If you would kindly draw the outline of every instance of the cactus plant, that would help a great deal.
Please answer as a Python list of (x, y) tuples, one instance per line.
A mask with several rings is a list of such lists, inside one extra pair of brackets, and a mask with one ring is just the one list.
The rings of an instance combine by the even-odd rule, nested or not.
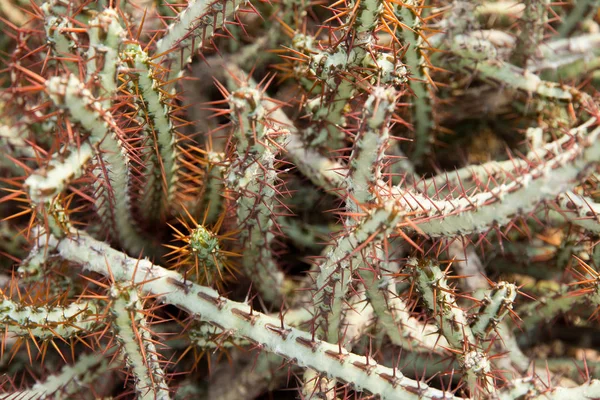
[(600, 22), (599, 2), (388, 0), (189, 0), (182, 2), (135, 0), (10, 0), (1, 3), (0, 182), (0, 399), (87, 398), (193, 399), (287, 398), (326, 399), (533, 399), (600, 398), (599, 316), (600, 304), (600, 196), (600, 111), (598, 106)]

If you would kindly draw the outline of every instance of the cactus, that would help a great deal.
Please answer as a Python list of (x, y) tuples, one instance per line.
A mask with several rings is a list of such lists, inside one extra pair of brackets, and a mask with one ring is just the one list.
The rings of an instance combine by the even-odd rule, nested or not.
[(531, 399), (600, 398), (598, 323), (600, 319), (600, 110), (598, 106), (600, 17), (598, 1), (552, 3), (545, 0), (483, 1), (343, 0), (327, 3), (304, 0), (221, 0), (155, 1), (11, 0), (0, 3), (0, 308), (0, 399), (85, 398), (191, 399), (288, 398), (290, 389), (305, 399)]

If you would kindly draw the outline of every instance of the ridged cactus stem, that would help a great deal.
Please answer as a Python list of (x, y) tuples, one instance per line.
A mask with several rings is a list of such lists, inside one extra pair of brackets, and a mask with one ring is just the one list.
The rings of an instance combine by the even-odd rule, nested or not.
[(598, 7), (600, 6), (600, 1), (596, 0), (579, 0), (573, 2), (574, 4), (573, 8), (564, 19), (558, 29), (558, 36), (563, 38), (568, 37), (577, 24), (581, 24), (585, 21), (593, 18), (598, 11)]
[(126, 287), (121, 283), (115, 283), (110, 287), (111, 311), (111, 324), (121, 345), (124, 358), (133, 375), (137, 394), (139, 399), (169, 400), (170, 396), (165, 374), (160, 362), (155, 342), (150, 332), (140, 295), (135, 287)]
[(423, 35), (421, 14), (423, 10), (423, 0), (403, 0), (393, 2), (393, 12), (398, 24), (396, 35), (402, 44), (408, 48), (405, 54), (404, 61), (411, 75), (409, 85), (414, 95), (410, 98), (412, 110), (412, 122), (414, 129), (414, 150), (412, 156), (413, 161), (420, 162), (429, 150), (431, 142), (431, 131), (434, 126), (434, 120), (432, 115), (431, 82), (428, 71), (428, 65), (424, 53), (424, 49), (427, 45)]
[[(390, 339), (394, 344), (412, 352), (438, 353), (449, 346), (446, 339), (438, 333), (438, 328), (431, 324), (424, 324), (411, 314), (409, 305), (401, 298), (396, 289), (396, 283), (393, 278), (384, 275), (392, 275), (392, 272), (384, 273), (381, 268), (382, 261), (361, 269), (360, 274), (365, 286), (367, 296), (381, 325), (382, 325)], [(379, 266), (379, 270), (374, 268)]]
[(232, 119), (235, 125), (234, 130), (236, 145), (237, 160), (230, 166), (227, 178), (227, 183), (233, 193), (237, 194), (237, 216), (240, 226), (240, 239), (245, 250), (242, 256), (242, 264), (247, 275), (257, 277), (254, 281), (256, 288), (266, 301), (273, 302), (278, 300), (284, 291), (284, 277), (278, 266), (271, 249), (271, 243), (275, 237), (274, 228), (274, 213), (277, 206), (277, 172), (275, 168), (275, 159), (278, 149), (272, 142), (277, 134), (285, 134), (285, 132), (277, 132), (270, 129), (266, 110), (260, 91), (254, 87), (244, 86), (233, 92), (229, 97)]
[(130, 45), (126, 52), (128, 58), (135, 77), (135, 85), (138, 93), (134, 93), (137, 98), (140, 116), (143, 121), (150, 162), (146, 168), (147, 186), (143, 191), (142, 212), (147, 221), (155, 222), (149, 213), (156, 217), (164, 216), (167, 205), (172, 203), (177, 183), (177, 133), (171, 115), (173, 111), (168, 96), (161, 87), (161, 83), (156, 77), (156, 65), (152, 63), (147, 53), (138, 45)]
[(247, 4), (246, 0), (193, 0), (188, 3), (186, 8), (180, 12), (167, 29), (165, 34), (157, 43), (154, 58), (158, 58), (168, 71), (162, 79), (165, 84), (162, 88), (169, 93), (176, 79), (181, 77), (186, 67), (192, 60), (194, 53), (204, 48), (210, 43), (218, 28), (222, 27), (242, 4)]
[[(53, 0), (43, 3), (40, 8), (45, 15), (44, 23), (46, 34), (51, 44), (56, 57), (63, 58), (69, 57), (74, 52), (79, 52), (78, 45), (78, 38), (72, 23), (65, 16), (66, 10), (62, 6), (60, 0)], [(64, 63), (69, 71), (74, 74), (78, 74), (78, 64), (72, 60), (66, 60)]]
[[(414, 193), (401, 192), (397, 189), (391, 191), (401, 207), (407, 211), (411, 210), (429, 219), (419, 225), (419, 229), (431, 236), (451, 235), (484, 232), (496, 225), (504, 225), (511, 220), (516, 211), (531, 212), (542, 200), (551, 199), (571, 188), (583, 174), (591, 174), (590, 167), (600, 160), (600, 145), (598, 139), (600, 128), (596, 128), (587, 134), (583, 134), (591, 124), (587, 123), (583, 126), (571, 132), (575, 135), (566, 139), (563, 147), (556, 147), (557, 143), (547, 147), (548, 158), (537, 165), (532, 166), (512, 181), (498, 185), (492, 189), (472, 195), (466, 195), (450, 200), (436, 200)], [(591, 119), (592, 124), (596, 121)]]
[(498, 81), (517, 89), (543, 97), (559, 101), (579, 101), (579, 92), (573, 88), (560, 84), (542, 80), (535, 74), (499, 59), (496, 47), (491, 39), (491, 33), (477, 31), (469, 34), (459, 35), (452, 39), (451, 48), (453, 53), (463, 59), (455, 65), (462, 69), (475, 71), (484, 78)]
[(125, 31), (120, 23), (120, 18), (117, 11), (111, 8), (106, 8), (100, 13), (90, 22), (91, 26), (88, 33), (90, 41), (87, 56), (87, 82), (92, 83), (92, 87), (98, 85), (97, 93), (92, 91), (97, 96), (98, 100), (104, 109), (109, 110), (111, 106), (111, 98), (117, 93), (118, 87), (117, 72), (121, 62), (119, 52), (124, 40), (125, 35)]
[(353, 274), (363, 262), (362, 249), (380, 241), (393, 232), (403, 216), (399, 209), (392, 207), (390, 208), (382, 207), (368, 211), (361, 216), (359, 222), (349, 226), (346, 231), (338, 235), (325, 254), (326, 259), (319, 267), (319, 272), (315, 280), (315, 294), (314, 298), (315, 314), (315, 325), (318, 332), (332, 340), (338, 340), (341, 323), (343, 303)]
[(13, 335), (26, 338), (33, 337), (43, 340), (58, 337), (66, 339), (92, 331), (100, 324), (99, 319), (102, 313), (101, 306), (95, 301), (78, 301), (72, 302), (65, 306), (60, 305), (32, 306), (25, 306), (10, 299), (0, 292), (0, 321), (4, 326), (3, 330)]
[(493, 287), (485, 292), (479, 309), (470, 325), (473, 335), (483, 340), (489, 335), (508, 314), (511, 310), (517, 293), (517, 289), (515, 285), (503, 281), (498, 283)]
[(385, 163), (385, 153), (389, 145), (389, 133), (392, 117), (396, 104), (397, 93), (391, 88), (375, 87), (364, 105), (363, 119), (361, 123), (359, 136), (356, 138), (349, 162), (349, 170), (346, 182), (350, 196), (347, 202), (347, 207), (350, 212), (358, 212), (360, 204), (369, 203), (375, 201), (374, 188), (382, 177), (382, 169)]
[(207, 159), (205, 184), (201, 199), (195, 207), (195, 215), (202, 213), (202, 217), (206, 222), (206, 224), (212, 224), (216, 222), (221, 214), (224, 210), (224, 199), (223, 194), (225, 187), (224, 181), (227, 173), (227, 166), (226, 157), (224, 153), (209, 151), (206, 156)]

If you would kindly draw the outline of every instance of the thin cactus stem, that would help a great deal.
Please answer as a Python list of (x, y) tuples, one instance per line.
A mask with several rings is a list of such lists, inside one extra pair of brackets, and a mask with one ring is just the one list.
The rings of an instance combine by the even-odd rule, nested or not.
[(407, 46), (408, 50), (405, 54), (404, 61), (411, 75), (409, 82), (410, 87), (414, 95), (411, 99), (411, 103), (413, 118), (412, 122), (414, 127), (414, 149), (411, 157), (412, 161), (420, 162), (429, 150), (431, 142), (431, 130), (434, 126), (434, 120), (432, 114), (430, 79), (424, 51), (426, 44), (423, 35), (421, 14), (423, 9), (423, 2), (419, 0), (393, 1), (393, 11), (398, 23), (402, 28), (397, 28), (396, 34), (403, 45)]
[[(579, 177), (589, 170), (588, 166), (593, 165), (600, 158), (600, 147), (596, 138), (600, 133), (600, 127), (582, 136), (581, 132), (587, 129), (579, 129), (573, 130), (575, 141), (569, 149), (556, 153), (551, 152), (552, 146), (547, 147), (548, 153), (554, 157), (536, 166), (530, 167), (528, 171), (511, 182), (499, 185), (491, 190), (451, 200), (435, 200), (413, 193), (404, 194), (400, 193), (394, 196), (403, 209), (426, 214), (432, 221), (419, 224), (419, 229), (432, 236), (463, 234), (486, 231), (495, 225), (504, 226), (512, 217), (515, 209), (524, 212), (533, 211), (542, 200), (554, 198), (561, 193), (569, 190)], [(443, 223), (436, 221), (436, 215), (440, 216)], [(590, 126), (586, 122), (585, 127)]]
[[(78, 39), (77, 35), (73, 30), (73, 24), (64, 16), (65, 10), (62, 8), (60, 0), (53, 0), (45, 3), (40, 7), (45, 15), (45, 26), (46, 34), (51, 44), (56, 57), (68, 57), (74, 50), (78, 48)], [(77, 64), (69, 61), (65, 62), (69, 71), (74, 74), (78, 74), (79, 70)]]
[(349, 170), (346, 182), (350, 196), (347, 202), (347, 208), (352, 212), (358, 211), (360, 204), (373, 202), (375, 198), (372, 189), (382, 177), (382, 168), (384, 164), (385, 153), (389, 145), (389, 131), (391, 123), (391, 119), (396, 103), (396, 94), (394, 90), (376, 86), (366, 102), (359, 137), (356, 138), (349, 162)]
[[(346, 106), (357, 93), (356, 83), (352, 71), (363, 64), (371, 49), (373, 42), (373, 33), (383, 12), (383, 0), (358, 0), (348, 5), (347, 17), (344, 22), (342, 35), (354, 38), (352, 46), (340, 44), (330, 51), (321, 51), (309, 49), (310, 56), (309, 69), (323, 87), (323, 94), (316, 97), (307, 102), (306, 108), (314, 124), (303, 132), (305, 138), (309, 140), (311, 146), (322, 146), (325, 142), (333, 149), (339, 148), (344, 133), (339, 128), (345, 126), (346, 122), (344, 110)], [(311, 40), (306, 40), (301, 43), (310, 44)]]
[(439, 353), (444, 348), (448, 348), (448, 344), (445, 338), (440, 335), (436, 326), (422, 323), (410, 314), (410, 308), (397, 292), (395, 281), (383, 273), (380, 265), (380, 271), (363, 268), (360, 272), (368, 297), (380, 324), (382, 325), (390, 339), (395, 344), (413, 352)]
[(111, 304), (112, 326), (121, 345), (124, 358), (134, 377), (136, 391), (140, 399), (170, 400), (169, 389), (165, 379), (166, 375), (160, 363), (155, 343), (151, 336), (141, 299), (136, 288), (130, 287), (122, 287), (118, 284), (113, 284), (110, 290)]
[(143, 192), (145, 196), (142, 209), (146, 220), (152, 221), (150, 214), (161, 216), (165, 214), (165, 208), (172, 202), (177, 182), (177, 133), (171, 117), (173, 110), (168, 99), (168, 95), (160, 88), (160, 82), (156, 77), (155, 67), (148, 55), (139, 45), (130, 45), (127, 51), (127, 55), (131, 60), (131, 66), (137, 79), (135, 83), (139, 91), (136, 95), (139, 104), (141, 116), (145, 124), (145, 129), (148, 140), (146, 144), (149, 149), (151, 161), (147, 168), (147, 178), (148, 186)]
[(539, 54), (538, 49), (544, 38), (545, 27), (548, 22), (549, 0), (524, 0), (525, 9), (521, 21), (521, 31), (517, 39), (516, 46), (511, 57), (511, 61), (513, 64), (525, 67), (530, 60), (538, 58)]
[(451, 45), (452, 53), (459, 56), (463, 59), (456, 65), (463, 69), (475, 71), (486, 78), (498, 81), (517, 89), (551, 99), (565, 101), (571, 101), (577, 98), (577, 91), (567, 86), (541, 80), (537, 75), (508, 63), (497, 59), (497, 50), (495, 46), (490, 40), (490, 33), (480, 32), (456, 36), (453, 40)]
[(206, 156), (207, 161), (206, 168), (206, 174), (204, 190), (201, 199), (195, 207), (195, 214), (199, 214), (203, 209), (203, 217), (208, 225), (216, 222), (219, 216), (224, 211), (223, 192), (225, 188), (225, 179), (227, 171), (227, 166), (226, 157), (224, 153), (209, 151)]
[(359, 222), (352, 225), (343, 233), (337, 237), (325, 255), (326, 261), (321, 264), (319, 273), (315, 280), (316, 293), (314, 297), (315, 313), (315, 326), (330, 340), (337, 340), (342, 316), (342, 307), (353, 273), (362, 263), (363, 257), (361, 249), (371, 241), (376, 243), (390, 234), (401, 220), (403, 215), (399, 210), (393, 206), (390, 208), (382, 207), (366, 212)]
[(227, 181), (233, 193), (243, 194), (236, 199), (237, 215), (240, 226), (240, 238), (246, 250), (243, 255), (242, 263), (248, 276), (256, 276), (255, 285), (266, 301), (273, 302), (280, 298), (284, 289), (284, 277), (277, 264), (270, 249), (271, 243), (275, 236), (273, 232), (274, 226), (273, 214), (277, 205), (277, 172), (275, 168), (275, 156), (278, 149), (270, 143), (275, 135), (286, 132), (277, 132), (268, 127), (267, 114), (260, 91), (252, 87), (246, 86), (235, 91), (228, 97), (232, 111), (232, 118), (235, 124), (234, 135), (237, 140), (237, 152), (238, 160), (230, 166)]
[(549, 293), (536, 301), (520, 307), (517, 309), (517, 313), (522, 316), (521, 330), (529, 331), (533, 330), (540, 322), (549, 321), (553, 319), (560, 314), (570, 310), (577, 305), (587, 302), (594, 304), (600, 304), (600, 292), (597, 288), (584, 295), (578, 295), (571, 292), (568, 287), (562, 286), (557, 293)]
[(117, 73), (118, 69), (121, 64), (119, 53), (120, 48), (123, 43), (125, 32), (119, 21), (120, 17), (115, 9), (107, 8), (97, 15), (90, 23), (91, 26), (88, 34), (90, 42), (87, 55), (87, 82), (91, 82), (94, 87), (98, 83), (97, 98), (104, 109), (109, 110), (111, 106), (111, 98), (116, 94), (118, 89), (117, 82)]
[(517, 293), (517, 289), (515, 285), (503, 281), (498, 283), (492, 288), (485, 293), (481, 301), (482, 304), (470, 325), (473, 335), (483, 340), (489, 335), (512, 309), (513, 303)]

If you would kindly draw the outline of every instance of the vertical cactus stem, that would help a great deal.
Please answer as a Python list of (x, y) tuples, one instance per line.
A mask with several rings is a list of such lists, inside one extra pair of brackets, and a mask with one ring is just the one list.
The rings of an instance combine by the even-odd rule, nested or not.
[[(279, 130), (285, 130), (289, 132), (283, 141), (287, 156), (292, 160), (299, 170), (317, 186), (336, 194), (340, 193), (337, 189), (343, 186), (344, 182), (344, 177), (343, 172), (345, 169), (343, 165), (321, 154), (315, 148), (304, 145), (303, 138), (303, 134), (296, 128), (294, 124), (281, 108), (276, 108), (270, 111), (269, 116), (272, 120)], [(230, 65), (230, 69), (236, 72), (237, 75), (244, 76), (246, 75), (234, 65)], [(263, 101), (272, 101), (269, 97), (264, 94), (262, 94)]]
[(483, 299), (481, 300), (482, 304), (470, 325), (473, 334), (481, 340), (486, 339), (487, 335), (498, 326), (498, 325), (511, 310), (517, 293), (516, 285), (505, 282), (499, 282), (490, 290), (485, 293)]
[[(313, 41), (298, 35), (293, 43), (310, 57), (308, 70), (324, 88), (323, 94), (317, 96), (308, 102), (305, 107), (313, 122), (313, 126), (308, 127), (304, 132), (304, 137), (311, 146), (318, 146), (336, 149), (342, 144), (343, 132), (340, 128), (345, 126), (346, 120), (344, 111), (357, 92), (355, 72), (373, 57), (370, 53), (373, 43), (373, 34), (379, 24), (384, 9), (382, 0), (357, 0), (349, 3), (344, 14), (348, 14), (343, 26), (344, 36), (351, 37), (355, 40), (352, 45), (340, 45), (328, 50), (319, 50), (312, 48)], [(384, 73), (382, 77), (395, 79), (395, 73), (389, 74)]]
[(412, 110), (414, 131), (414, 148), (411, 158), (418, 163), (422, 161), (422, 157), (428, 152), (431, 141), (431, 131), (434, 126), (434, 120), (432, 114), (430, 79), (428, 73), (428, 65), (423, 53), (425, 45), (423, 35), (421, 12), (422, 13), (422, 0), (403, 0), (401, 1), (394, 1), (392, 6), (398, 26), (396, 34), (402, 45), (409, 47), (404, 56), (404, 62), (411, 76), (408, 84), (414, 95), (410, 98)]
[(175, 80), (183, 75), (185, 67), (190, 63), (195, 52), (201, 50), (210, 43), (217, 30), (226, 24), (227, 20), (232, 17), (242, 4), (247, 4), (246, 0), (193, 0), (188, 3), (186, 8), (180, 12), (167, 29), (165, 34), (156, 44), (155, 58), (159, 58), (159, 62), (169, 70), (163, 80), (166, 84), (162, 88), (169, 93), (173, 87)]
[(69, 75), (68, 79), (57, 77), (49, 79), (46, 84), (48, 95), (57, 106), (67, 111), (69, 116), (73, 121), (78, 123), (91, 134), (91, 142), (97, 143), (102, 153), (102, 157), (107, 166), (106, 170), (108, 177), (107, 184), (111, 187), (105, 189), (97, 202), (98, 210), (101, 216), (106, 215), (111, 215), (114, 207), (114, 214), (109, 222), (109, 228), (114, 239), (118, 238), (123, 246), (130, 252), (139, 254), (146, 244), (134, 225), (130, 210), (130, 159), (127, 146), (123, 141), (122, 136), (110, 112), (103, 107), (74, 75)]
[[(66, 10), (62, 9), (61, 5), (59, 0), (51, 0), (42, 4), (40, 8), (44, 14), (44, 26), (49, 43), (51, 45), (55, 57), (65, 57), (65, 55), (70, 55), (74, 52), (76, 52), (79, 47), (77, 34), (72, 30), (73, 26), (65, 15)], [(72, 60), (68, 60), (65, 64), (70, 72), (77, 75), (79, 74), (79, 66)]]
[[(294, 361), (300, 367), (313, 369), (339, 381), (351, 384), (355, 391), (365, 391), (378, 395), (384, 400), (400, 399), (413, 400), (450, 400), (457, 399), (453, 394), (430, 387), (425, 383), (413, 380), (403, 375), (396, 369), (388, 368), (371, 361), (365, 369), (366, 358), (340, 349), (338, 345), (319, 340), (314, 340), (311, 334), (282, 323), (279, 318), (271, 317), (251, 309), (249, 305), (232, 301), (222, 297), (214, 290), (187, 282), (180, 274), (152, 264), (147, 259), (141, 260), (129, 257), (111, 248), (105, 243), (95, 240), (83, 232), (77, 231), (76, 239), (65, 238), (60, 241), (53, 237), (48, 239), (48, 247), (56, 249), (59, 255), (65, 259), (82, 265), (85, 270), (112, 277), (117, 281), (130, 282), (134, 285), (139, 285), (139, 290), (144, 294), (152, 294), (157, 296), (164, 302), (178, 307), (188, 312), (196, 318), (227, 329), (235, 336), (248, 338), (265, 350)], [(87, 251), (94, 248), (94, 252)]]
[[(145, 51), (138, 45), (130, 45), (126, 52), (131, 61), (131, 66), (137, 78), (136, 82), (139, 93), (138, 101), (142, 119), (145, 123), (145, 134), (148, 139), (146, 144), (150, 150), (150, 163), (146, 167), (148, 185), (143, 191), (143, 203), (142, 211), (145, 215), (146, 220), (152, 221), (150, 214), (164, 216), (166, 206), (172, 202), (177, 184), (177, 139), (178, 135), (170, 115), (173, 111), (167, 95), (161, 87), (161, 81), (157, 79), (155, 70), (157, 66), (153, 64)], [(158, 198), (157, 204), (153, 204), (155, 198)], [(148, 186), (158, 185), (158, 188)]]
[(517, 39), (516, 46), (511, 57), (511, 62), (516, 65), (521, 66), (526, 69), (528, 61), (539, 57), (539, 49), (544, 38), (545, 27), (548, 22), (548, 17), (550, 2), (549, 0), (524, 0), (525, 7), (523, 15), (520, 19), (521, 25), (520, 33)]
[(396, 103), (396, 91), (390, 88), (375, 87), (365, 103), (363, 116), (350, 158), (348, 176), (346, 180), (350, 196), (347, 206), (351, 212), (359, 211), (358, 204), (373, 202), (375, 198), (374, 191), (378, 181), (382, 178), (382, 168), (385, 163), (385, 152), (389, 145), (389, 131), (392, 117)]
[(205, 180), (201, 200), (196, 207), (195, 215), (198, 215), (203, 209), (205, 224), (211, 224), (215, 223), (224, 211), (224, 201), (223, 194), (225, 185), (224, 182), (226, 175), (227, 168), (225, 162), (225, 154), (219, 152), (209, 151), (206, 156), (207, 160)]
[[(351, 351), (354, 346), (367, 332), (372, 322), (374, 315), (373, 308), (367, 300), (365, 292), (360, 286), (355, 294), (350, 298), (343, 312), (343, 318), (345, 329), (344, 336), (338, 339), (340, 343), (346, 350)], [(323, 376), (311, 369), (307, 369), (303, 377), (302, 394), (307, 398), (315, 398), (336, 399), (336, 381)]]
[(232, 192), (238, 194), (236, 202), (241, 244), (244, 249), (242, 256), (242, 265), (247, 276), (252, 278), (254, 286), (265, 300), (271, 302), (279, 301), (284, 292), (284, 273), (280, 271), (271, 249), (271, 243), (275, 237), (274, 231), (274, 211), (277, 206), (277, 173), (274, 166), (277, 147), (270, 143), (270, 138), (275, 132), (268, 127), (267, 113), (261, 93), (258, 89), (248, 86), (244, 86), (232, 92), (228, 98), (231, 109), (231, 118), (234, 124), (234, 136), (237, 142), (236, 147), (237, 159), (230, 167), (227, 177), (227, 184)]
[(491, 374), (491, 364), (486, 354), (478, 349), (475, 335), (468, 323), (467, 314), (457, 304), (453, 289), (447, 284), (446, 275), (433, 261), (419, 260), (413, 258), (408, 261), (407, 265), (413, 269), (414, 283), (419, 291), (426, 306), (436, 319), (442, 333), (453, 350), (459, 353), (458, 359), (464, 371), (469, 388), (473, 397), (481, 394), (481, 390), (491, 392), (496, 391)]
[(104, 109), (109, 110), (111, 107), (111, 99), (117, 92), (118, 86), (117, 71), (121, 64), (119, 52), (125, 37), (125, 32), (120, 23), (120, 18), (118, 12), (114, 9), (110, 8), (106, 8), (93, 19), (90, 23), (90, 28), (88, 32), (89, 40), (89, 44), (87, 56), (87, 82), (96, 82), (96, 77), (98, 80), (98, 89), (97, 96)]
[(88, 393), (90, 385), (99, 380), (104, 374), (112, 369), (118, 364), (118, 360), (109, 361), (113, 351), (107, 351), (81, 355), (75, 363), (76, 364), (65, 366), (58, 374), (50, 375), (45, 381), (36, 383), (31, 389), (21, 390), (15, 392), (3, 394), (3, 400), (41, 399), (50, 397), (58, 399), (62, 399), (75, 398), (83, 395), (84, 391)]
[(166, 400), (170, 399), (169, 390), (166, 380), (166, 375), (161, 365), (155, 343), (151, 335), (141, 300), (137, 289), (132, 287), (123, 287), (116, 282), (110, 289), (112, 326), (121, 345), (123, 354), (127, 365), (131, 369), (138, 398), (143, 399)]

